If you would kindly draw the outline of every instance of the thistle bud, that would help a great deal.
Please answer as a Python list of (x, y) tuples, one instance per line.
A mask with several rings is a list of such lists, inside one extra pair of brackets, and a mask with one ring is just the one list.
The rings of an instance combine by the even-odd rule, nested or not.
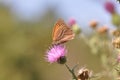
[(97, 29), (97, 31), (98, 33), (103, 34), (107, 33), (108, 31), (108, 27), (106, 26), (104, 26)]
[(112, 35), (116, 37), (120, 36), (120, 30), (116, 29), (118, 30), (113, 30), (112, 33)]
[(78, 80), (90, 80), (88, 79), (92, 76), (92, 72), (87, 69), (87, 68), (84, 67), (82, 68), (78, 71), (78, 77), (77, 75)]
[(91, 28), (95, 29), (97, 27), (98, 23), (96, 20), (92, 20), (92, 22), (91, 20), (89, 24)]
[(65, 56), (61, 56), (58, 60), (57, 62), (60, 64), (63, 64), (67, 62), (65, 61), (67, 61)]
[(81, 30), (79, 26), (76, 24), (72, 26), (72, 29), (75, 34), (80, 34)]
[(112, 22), (115, 26), (119, 27), (120, 25), (120, 15), (116, 13), (115, 12), (112, 16)]
[(118, 49), (120, 49), (120, 37), (118, 37), (112, 40), (112, 42), (113, 46)]

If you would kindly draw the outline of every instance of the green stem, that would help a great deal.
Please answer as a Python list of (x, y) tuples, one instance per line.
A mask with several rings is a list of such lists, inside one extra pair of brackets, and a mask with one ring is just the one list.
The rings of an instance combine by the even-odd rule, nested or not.
[(74, 70), (71, 70), (67, 64), (65, 64), (65, 65), (69, 71), (72, 75), (73, 76), (73, 80), (77, 80), (77, 78), (74, 72)]

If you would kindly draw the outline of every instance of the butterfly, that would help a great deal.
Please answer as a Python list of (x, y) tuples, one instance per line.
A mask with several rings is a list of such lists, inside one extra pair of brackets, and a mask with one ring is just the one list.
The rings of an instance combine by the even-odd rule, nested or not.
[(52, 44), (55, 45), (62, 44), (70, 40), (74, 39), (75, 34), (74, 34), (72, 30), (64, 21), (65, 20), (59, 19), (54, 26), (52, 34), (52, 40), (53, 40)]

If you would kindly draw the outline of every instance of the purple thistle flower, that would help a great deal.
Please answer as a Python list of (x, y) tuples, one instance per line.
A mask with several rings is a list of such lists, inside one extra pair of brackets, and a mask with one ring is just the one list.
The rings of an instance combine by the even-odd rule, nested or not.
[(67, 51), (65, 47), (66, 46), (60, 45), (55, 45), (51, 47), (49, 51), (47, 51), (46, 60), (51, 63), (57, 62), (62, 64), (66, 62), (65, 53), (66, 55)]
[(109, 13), (113, 14), (115, 11), (115, 6), (112, 2), (108, 1), (105, 3), (105, 8)]
[(75, 24), (76, 24), (76, 20), (74, 18), (70, 18), (68, 23), (71, 27), (72, 26)]

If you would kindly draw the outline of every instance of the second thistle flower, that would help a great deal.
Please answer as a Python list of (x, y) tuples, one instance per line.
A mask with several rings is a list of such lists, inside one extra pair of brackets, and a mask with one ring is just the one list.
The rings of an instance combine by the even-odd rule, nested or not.
[(80, 28), (76, 22), (77, 21), (73, 18), (71, 18), (68, 23), (72, 29), (75, 34), (80, 34), (81, 33), (81, 29)]

